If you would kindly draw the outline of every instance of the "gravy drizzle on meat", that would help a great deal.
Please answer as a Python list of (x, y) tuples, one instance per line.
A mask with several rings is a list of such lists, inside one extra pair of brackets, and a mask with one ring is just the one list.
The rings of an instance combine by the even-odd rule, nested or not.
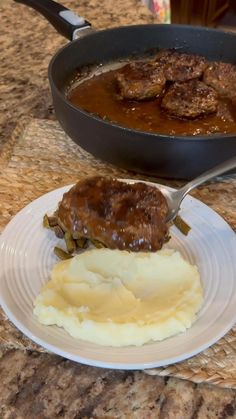
[(85, 237), (89, 239), (97, 240), (111, 249), (138, 251), (155, 251), (161, 249), (163, 243), (169, 239), (168, 232), (168, 228), (165, 221), (168, 210), (166, 199), (160, 191), (155, 187), (139, 182), (133, 184), (129, 184), (113, 179), (99, 177), (90, 177), (80, 181), (66, 193), (64, 195), (58, 209), (58, 222), (64, 231), (70, 232), (73, 238)]

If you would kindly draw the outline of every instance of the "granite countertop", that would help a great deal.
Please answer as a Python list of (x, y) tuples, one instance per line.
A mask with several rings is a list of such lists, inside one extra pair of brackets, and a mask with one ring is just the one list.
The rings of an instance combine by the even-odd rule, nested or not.
[[(0, 13), (1, 31), (0, 35), (1, 45), (1, 64), (0, 96), (2, 103), (2, 108), (0, 116), (0, 125), (3, 130), (3, 137), (0, 141), (2, 142), (8, 139), (19, 118), (26, 115), (39, 118), (54, 118), (52, 104), (47, 76), (47, 67), (54, 53), (69, 41), (57, 33), (51, 25), (43, 17), (33, 10), (22, 5), (16, 4), (11, 0), (0, 0)], [(78, 3), (74, 0), (65, 0), (64, 4), (87, 19), (95, 29), (101, 29), (131, 24), (150, 23), (156, 22), (153, 16), (139, 0), (119, 0), (115, 3), (111, 0), (82, 0)]]
[[(236, 391), (201, 384), (197, 385), (187, 381), (147, 375), (141, 372), (130, 372), (107, 370), (85, 366), (69, 361), (55, 355), (0, 347), (0, 419), (15, 418), (38, 419), (51, 418), (159, 418), (168, 419), (221, 418), (236, 417)], [(0, 7), (1, 31), (0, 35), (1, 47), (1, 63), (0, 100), (1, 106), (0, 121), (1, 129), (0, 150), (9, 140), (14, 127), (22, 116), (54, 119), (53, 110), (47, 77), (47, 66), (53, 54), (67, 42), (39, 15), (32, 10), (8, 0), (1, 0)], [(156, 20), (147, 9), (137, 0), (94, 0), (68, 1), (63, 3), (88, 19), (96, 29), (129, 24), (144, 23), (151, 23)]]

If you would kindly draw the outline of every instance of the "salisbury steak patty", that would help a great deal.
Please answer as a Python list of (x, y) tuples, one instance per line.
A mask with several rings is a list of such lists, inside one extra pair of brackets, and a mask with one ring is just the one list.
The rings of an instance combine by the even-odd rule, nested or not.
[(156, 63), (152, 62), (135, 62), (126, 65), (117, 73), (116, 78), (118, 85), (121, 97), (125, 99), (141, 100), (153, 98), (161, 94), (165, 84), (166, 80), (164, 76), (163, 71)]
[(168, 81), (185, 81), (201, 77), (207, 65), (205, 58), (200, 56), (182, 53), (179, 53), (173, 50), (162, 50), (157, 54), (156, 59), (156, 63), (163, 66), (164, 75)]
[(132, 184), (128, 184), (120, 181), (101, 177), (91, 177), (80, 181), (66, 193), (64, 195), (58, 209), (58, 221), (64, 231), (70, 231), (75, 240), (81, 236), (99, 241), (109, 248), (114, 249), (138, 251), (155, 251), (161, 248), (163, 244), (168, 238), (168, 232), (165, 220), (168, 210), (167, 202), (162, 194), (156, 187), (147, 185), (141, 182)]
[(204, 82), (208, 85), (212, 87), (222, 96), (226, 97), (230, 99), (236, 99), (236, 66), (232, 65), (232, 64), (220, 62), (216, 62), (211, 64), (204, 72)]
[(187, 118), (192, 119), (197, 117), (215, 112), (218, 104), (216, 91), (210, 87), (206, 86), (203, 82), (196, 80), (192, 80), (186, 82), (180, 83), (176, 83), (171, 86), (164, 97), (161, 104), (162, 108), (172, 115), (182, 118)]

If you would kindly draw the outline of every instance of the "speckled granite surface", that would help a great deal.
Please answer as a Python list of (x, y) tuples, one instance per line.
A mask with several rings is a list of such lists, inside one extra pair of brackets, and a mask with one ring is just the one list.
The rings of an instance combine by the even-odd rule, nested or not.
[[(43, 17), (33, 10), (11, 0), (0, 0), (0, 34), (1, 58), (0, 67), (1, 71), (0, 84), (0, 125), (3, 131), (3, 138), (1, 142), (7, 139), (21, 116), (27, 115), (35, 117), (49, 118), (53, 117), (53, 113), (47, 75), (47, 67), (52, 56), (61, 46), (65, 45), (68, 41), (57, 33), (54, 29)], [(111, 0), (82, 0), (78, 2), (74, 0), (65, 0), (64, 5), (78, 13), (90, 21), (94, 28), (101, 29), (131, 24), (151, 23), (155, 21), (150, 11), (137, 0), (119, 0), (115, 2)]]
[[(196, 385), (187, 381), (148, 376), (139, 372), (128, 372), (105, 370), (83, 366), (53, 355), (36, 352), (11, 349), (5, 349), (1, 346), (0, 351), (0, 419), (86, 418), (144, 418), (179, 419), (236, 418), (236, 391), (203, 385)], [(9, 141), (11, 133), (21, 116), (30, 116), (40, 118), (54, 118), (47, 78), (47, 65), (54, 52), (67, 41), (60, 37), (46, 21), (35, 12), (9, 0), (0, 0), (0, 34), (1, 56), (0, 67), (1, 71), (0, 86), (0, 123), (1, 129), (0, 150)], [(71, 7), (92, 22), (96, 29), (127, 24), (152, 22), (154, 17), (136, 0), (94, 0), (77, 2), (73, 0), (64, 2), (66, 6)], [(235, 227), (235, 202), (232, 198), (235, 192), (230, 189), (230, 197), (225, 210), (225, 218)], [(205, 202), (217, 207), (214, 201), (214, 186), (210, 193), (206, 187), (202, 192), (205, 196)], [(217, 193), (223, 185), (215, 185)]]
[(122, 419), (182, 419), (235, 418), (235, 393), (231, 390), (224, 390), (203, 385), (196, 386), (186, 381), (157, 377), (146, 376), (142, 373), (106, 370), (83, 366), (53, 355), (11, 350), (2, 354), (0, 361), (1, 380), (6, 384), (1, 386), (0, 401), (0, 418), (7, 418), (52, 419), (56, 418), (81, 419), (91, 418)]

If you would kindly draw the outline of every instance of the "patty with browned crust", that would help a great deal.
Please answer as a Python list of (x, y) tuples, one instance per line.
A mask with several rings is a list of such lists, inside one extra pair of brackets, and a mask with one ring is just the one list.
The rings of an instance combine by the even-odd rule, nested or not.
[(236, 66), (232, 64), (228, 63), (218, 62), (213, 63), (205, 70), (203, 79), (205, 83), (213, 88), (217, 91), (220, 96), (226, 97), (230, 99), (236, 100), (235, 85), (236, 87)]
[(156, 63), (162, 66), (166, 80), (174, 82), (181, 82), (201, 77), (204, 71), (207, 66), (206, 58), (191, 54), (180, 53), (174, 50), (161, 50), (156, 57)]
[(163, 98), (161, 105), (161, 107), (174, 117), (193, 119), (197, 117), (205, 115), (210, 114), (217, 111), (218, 102), (216, 93), (214, 89), (206, 85), (202, 82), (197, 80), (191, 80), (186, 82), (180, 83), (175, 83), (171, 85), (169, 89)]
[(70, 189), (64, 196), (58, 207), (58, 221), (63, 230), (71, 233), (74, 239), (81, 237), (97, 240), (106, 246), (111, 249), (115, 249), (137, 251), (158, 251), (168, 239), (168, 229), (165, 221), (168, 210), (166, 199), (160, 191), (155, 187), (139, 182), (131, 184), (108, 178), (98, 176), (83, 179)]
[(166, 80), (162, 69), (155, 63), (150, 61), (150, 62), (143, 61), (141, 62), (134, 62), (126, 65), (120, 69), (117, 73), (116, 78), (119, 90), (120, 95), (123, 99), (136, 100), (142, 100), (154, 98), (161, 94), (165, 85)]

